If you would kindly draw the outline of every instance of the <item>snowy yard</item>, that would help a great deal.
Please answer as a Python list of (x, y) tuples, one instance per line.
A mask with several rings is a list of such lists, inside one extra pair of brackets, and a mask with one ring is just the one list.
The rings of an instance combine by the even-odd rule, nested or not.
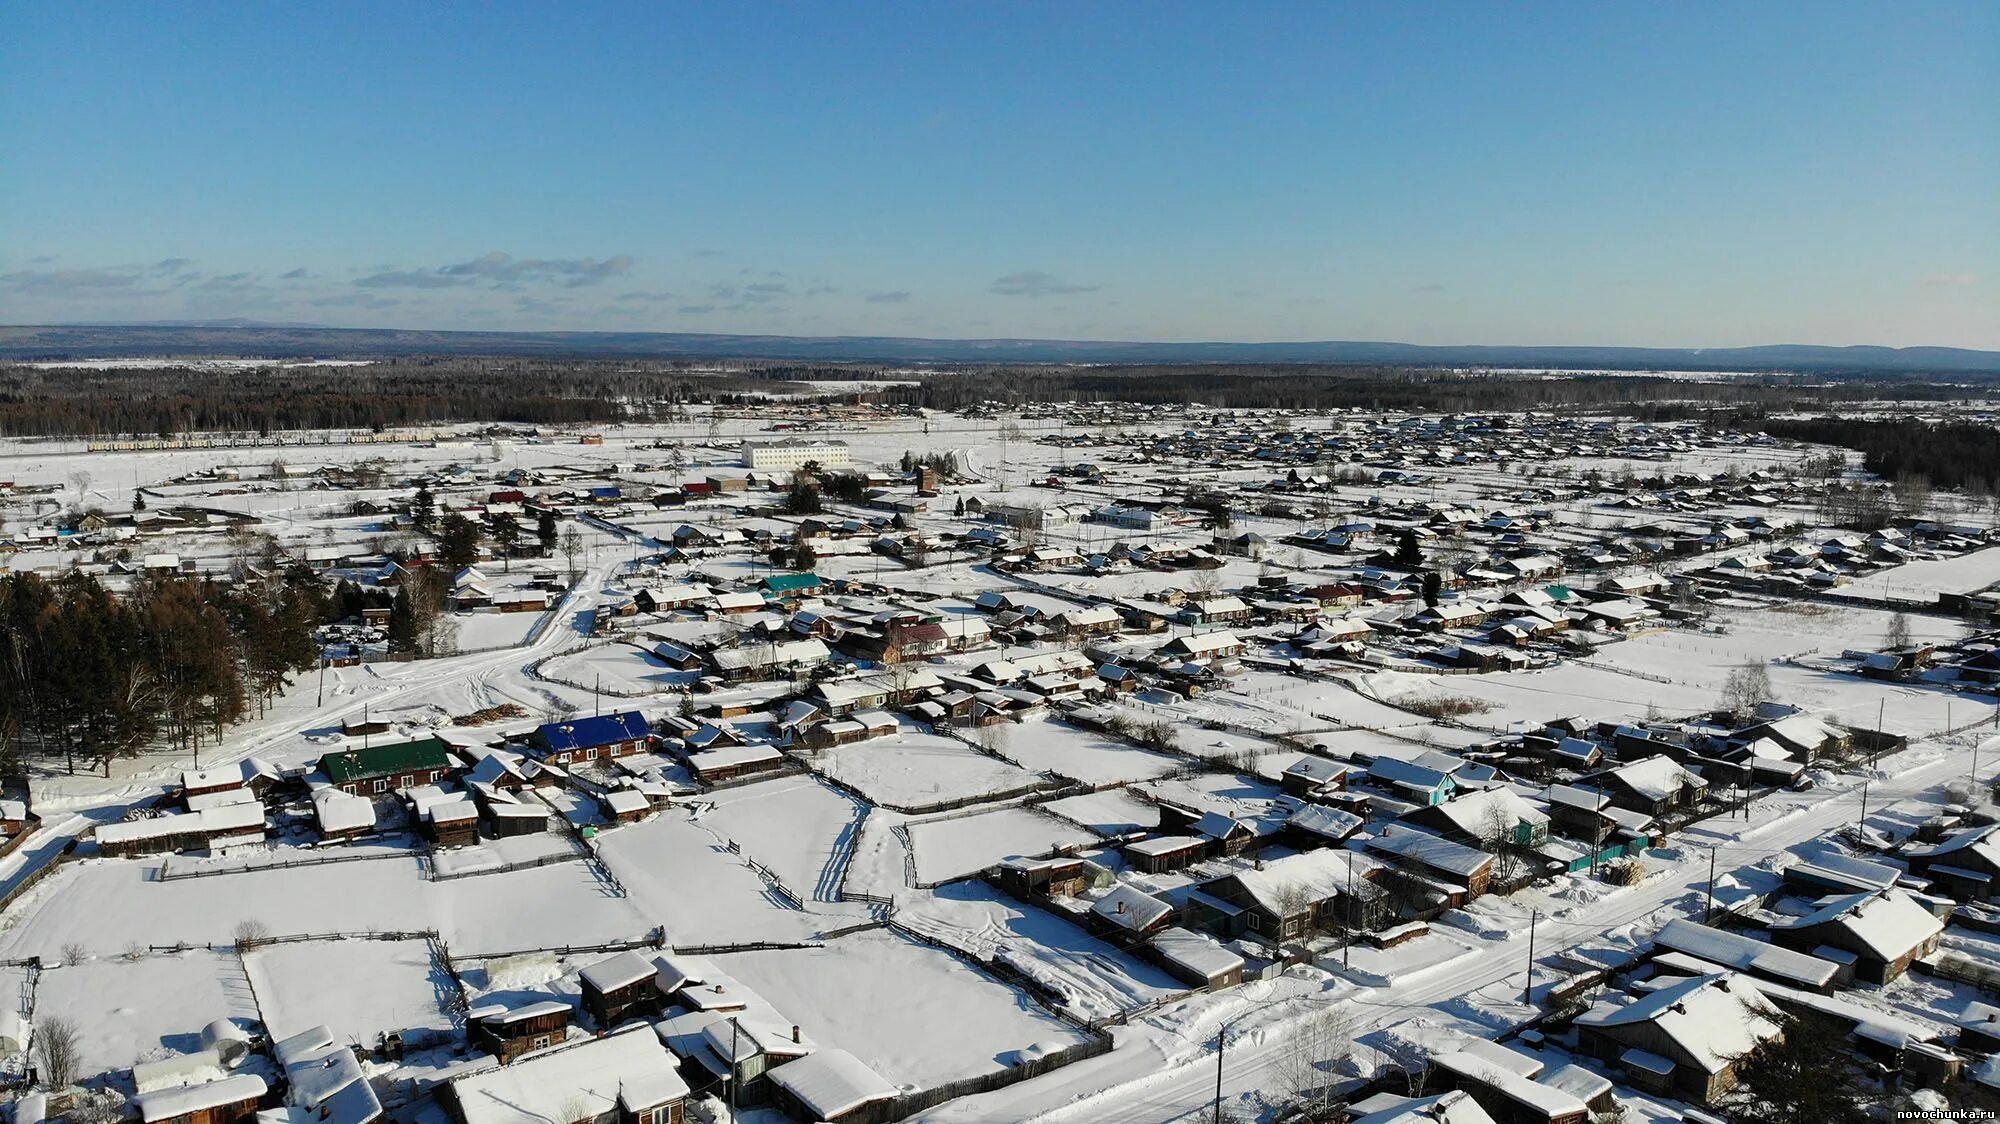
[(850, 796), (810, 776), (781, 778), (724, 790), (705, 796), (693, 822), (700, 828), (740, 844), (743, 853), (774, 870), (789, 888), (805, 899), (832, 900), (840, 866), (866, 809)]
[(423, 941), (331, 940), (265, 946), (251, 951), (243, 959), (273, 1038), (283, 1038), (324, 1023), (339, 1041), (373, 1046), (382, 1032), (400, 1032), (415, 1045), (452, 1030), (454, 1020), (442, 1004), (456, 989), (448, 974), (433, 959), (429, 945)]
[(892, 1083), (917, 1088), (1007, 1068), (1015, 1051), (1043, 1042), (1065, 1047), (1084, 1040), (1078, 1030), (1044, 1012), (1019, 990), (998, 982), (950, 954), (886, 931), (874, 930), (845, 937), (821, 949), (752, 952), (718, 957), (717, 964), (769, 1001), (814, 1041), (846, 1048)]
[(1154, 778), (1176, 770), (1181, 763), (1172, 757), (1137, 748), (1111, 735), (1098, 733), (1057, 720), (1045, 719), (1026, 721), (1016, 726), (989, 726), (974, 736), (993, 737), (995, 751), (1030, 770), (1050, 772), (1094, 786)]
[(1157, 828), (1160, 819), (1157, 807), (1123, 789), (1113, 789), (1049, 802), (1041, 807), (1045, 810), (1106, 837)]
[(928, 883), (972, 874), (1000, 860), (1017, 855), (1044, 854), (1057, 845), (1095, 843), (1094, 836), (1061, 820), (1023, 808), (1007, 808), (977, 815), (909, 823), (908, 830), (916, 856), (918, 880)]
[(875, 803), (917, 808), (944, 800), (985, 794), (1008, 795), (1031, 789), (1039, 778), (1030, 772), (978, 752), (953, 738), (907, 730), (897, 735), (830, 749), (814, 765), (829, 776), (858, 790)]
[(257, 1020), (256, 1002), (235, 953), (199, 949), (181, 953), (129, 957), (105, 954), (85, 962), (44, 970), (37, 989), (36, 1018), (64, 1017), (77, 1027), (81, 1046), (80, 1075), (90, 1077), (145, 1061), (201, 1050), (199, 1035), (205, 1024), (227, 1018), (248, 1029)]
[[(664, 924), (670, 944), (686, 946), (772, 941), (795, 942), (809, 939), (823, 927), (836, 927), (861, 914), (859, 907), (816, 906), (834, 916), (796, 909), (775, 892), (739, 855), (730, 853), (716, 835), (690, 822), (684, 815), (671, 811), (653, 819), (604, 833), (598, 840), (602, 857), (631, 893), (631, 907), (653, 924)], [(474, 884), (498, 879), (467, 879)]]
[(274, 935), (339, 932), (439, 930), (455, 950), (486, 953), (637, 937), (657, 923), (630, 900), (613, 896), (583, 863), (569, 863), (446, 882), (424, 881), (414, 861), (382, 860), (161, 882), (150, 881), (150, 864), (102, 859), (72, 865), (49, 877), (9, 915), (10, 928), (0, 943), (8, 956), (53, 955), (73, 941), (103, 956), (137, 943), (229, 943), (239, 921), (258, 920)]

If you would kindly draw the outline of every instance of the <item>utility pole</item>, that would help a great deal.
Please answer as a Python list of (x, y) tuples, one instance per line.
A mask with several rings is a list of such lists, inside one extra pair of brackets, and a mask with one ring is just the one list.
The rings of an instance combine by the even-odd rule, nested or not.
[(1538, 917), (1538, 910), (1531, 907), (1531, 916), (1526, 977), (1524, 985), (1524, 1004), (1532, 1006), (1532, 992), (1533, 970), (1535, 959), (1534, 951), (1535, 943), (1535, 930)]
[(1217, 1066), (1215, 1092), (1213, 1106), (1213, 1124), (1222, 1124), (1222, 1098), (1224, 1049), (1226, 1045), (1226, 1035), (1230, 1024), (1224, 1023), (1218, 1028)]
[(1709, 875), (1706, 893), (1706, 906), (1704, 923), (1712, 922), (1714, 907), (1714, 898), (1716, 855), (1716, 846), (1710, 845), (1711, 855), (1709, 867)]
[(1861, 804), (1860, 817), (1857, 824), (1857, 833), (1864, 831), (1867, 811), (1868, 791), (1869, 782), (1865, 781), (1861, 791)]
[(319, 655), (318, 684), (316, 698), (316, 708), (323, 706), (324, 688), (324, 674), (328, 663), (323, 647)]
[(730, 1020), (732, 1028), (729, 1090), (729, 1108), (731, 1124), (735, 1124), (737, 1117), (737, 1089), (740, 1063), (738, 1059), (738, 1036), (740, 1025), (736, 1017), (732, 1016)]
[(1343, 925), (1346, 939), (1343, 944), (1343, 969), (1351, 967), (1351, 947), (1353, 936), (1354, 909), (1352, 853), (1347, 858), (1347, 891), (1342, 906), (1346, 913)]

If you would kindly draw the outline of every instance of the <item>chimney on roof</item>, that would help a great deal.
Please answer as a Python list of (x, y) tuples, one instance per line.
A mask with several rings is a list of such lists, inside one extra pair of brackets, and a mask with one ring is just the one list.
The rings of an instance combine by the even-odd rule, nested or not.
[(1115, 910), (1118, 914), (1122, 914), (1125, 912), (1126, 904), (1123, 900), (1119, 900), (1115, 906)]
[(797, 1024), (793, 1024), (791, 1028), (791, 1039), (794, 1044), (798, 1044), (802, 1042), (801, 1033), (801, 1027)]

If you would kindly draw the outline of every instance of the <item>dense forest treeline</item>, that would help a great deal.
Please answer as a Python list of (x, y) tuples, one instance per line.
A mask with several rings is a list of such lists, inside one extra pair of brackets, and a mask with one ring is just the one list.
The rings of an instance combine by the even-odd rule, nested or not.
[(1828, 416), (1805, 419), (1767, 420), (1762, 428), (1773, 436), (1849, 448), (1863, 453), (1865, 468), (1891, 481), (1921, 478), (1933, 486), (1988, 494), (2000, 489), (2000, 430), (1991, 425), (1948, 421), (1865, 419)]
[(671, 416), (683, 404), (754, 392), (770, 394), (811, 391), (789, 379), (813, 374), (809, 368), (686, 373), (674, 364), (454, 358), (401, 360), (355, 367), (279, 367), (227, 370), (179, 368), (145, 370), (0, 366), (0, 436), (169, 435), (199, 432), (267, 432), (296, 429), (373, 429), (484, 420), (534, 425), (584, 424)]
[(803, 403), (848, 398), (849, 393), (816, 393), (812, 381), (854, 383), (870, 402), (954, 411), (993, 402), (1017, 406), (1115, 401), (1159, 405), (1197, 402), (1222, 408), (1369, 409), (1465, 413), (1540, 409), (1598, 412), (1661, 422), (1722, 411), (1732, 419), (1759, 419), (1767, 412), (1832, 409), (1869, 400), (1948, 401), (2000, 396), (2000, 385), (1931, 382), (1903, 376), (1746, 376), (1701, 381), (1660, 375), (1486, 373), (1363, 365), (1201, 364), (1090, 366), (972, 364), (912, 371), (878, 364), (822, 362), (568, 360), (533, 358), (416, 357), (349, 367), (107, 369), (0, 366), (0, 436), (159, 436), (211, 432), (263, 433), (300, 429), (379, 429), (465, 422), (559, 425), (681, 419), (692, 403), (736, 405), (780, 398)]
[(335, 608), (315, 574), (303, 570), (283, 580), (227, 585), (179, 576), (141, 579), (129, 596), (114, 595), (88, 574), (74, 571), (52, 581), (28, 572), (0, 576), (0, 772), (15, 773), (24, 755), (60, 760), (73, 771), (79, 766), (107, 768), (110, 761), (161, 743), (195, 751), (274, 696), (294, 674), (316, 666), (320, 654), (312, 631)]
[(1956, 400), (1987, 395), (1988, 390), (1902, 379), (1844, 378), (1804, 380), (1779, 375), (1696, 380), (1650, 375), (1461, 372), (1428, 368), (1178, 364), (1119, 367), (995, 367), (924, 379), (919, 385), (887, 386), (871, 392), (871, 399), (952, 411), (991, 400), (1016, 405), (1114, 400), (1143, 404), (1201, 403), (1222, 408), (1360, 408), (1441, 413), (1501, 412), (1560, 408), (1608, 412), (1649, 420), (1672, 420), (1721, 406), (1750, 413), (1892, 397), (1907, 400)]

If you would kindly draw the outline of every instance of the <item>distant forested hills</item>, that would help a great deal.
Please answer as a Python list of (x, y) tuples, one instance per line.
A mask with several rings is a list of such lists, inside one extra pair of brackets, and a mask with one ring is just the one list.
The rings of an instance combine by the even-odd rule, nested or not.
[(1385, 342), (1333, 341), (1279, 343), (1074, 341), (1000, 338), (967, 340), (852, 336), (818, 337), (674, 333), (566, 332), (459, 332), (228, 323), (0, 327), (0, 360), (49, 360), (104, 357), (187, 357), (356, 358), (428, 355), (593, 358), (725, 358), (924, 363), (1224, 363), (1696, 371), (1769, 371), (1964, 376), (2000, 376), (2000, 352), (1950, 348), (1786, 345), (1712, 349), (1569, 346), (1430, 346)]

